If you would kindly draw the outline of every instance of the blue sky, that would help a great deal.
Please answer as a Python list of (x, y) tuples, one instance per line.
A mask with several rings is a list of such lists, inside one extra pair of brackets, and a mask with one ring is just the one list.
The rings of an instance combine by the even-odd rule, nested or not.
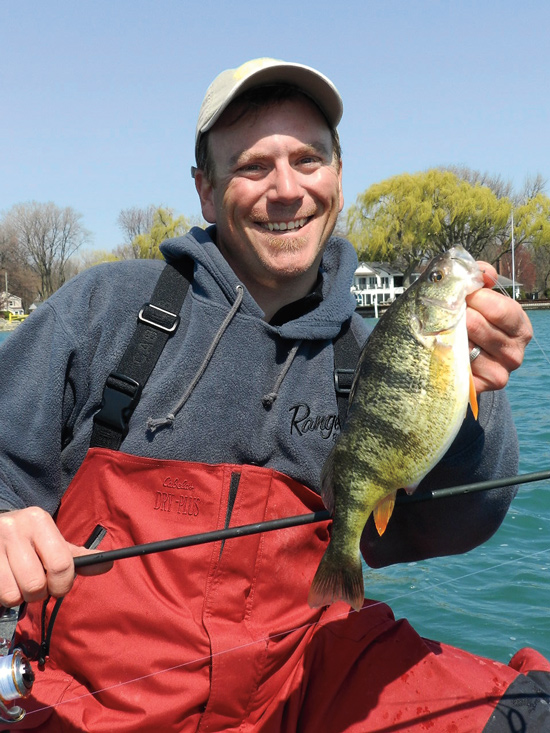
[(503, 177), (520, 190), (527, 176), (539, 173), (550, 180), (550, 2), (507, 0), (359, 0), (352, 2), (281, 0), (277, 2), (204, 0), (0, 0), (0, 213), (15, 204), (32, 200), (76, 208), (93, 237), (91, 248), (111, 250), (122, 240), (116, 221), (120, 209), (161, 203), (182, 214), (199, 216), (200, 210), (190, 173), (196, 118), (206, 88), (217, 72), (262, 55), (309, 64), (329, 75), (341, 92), (346, 110), (340, 127), (344, 158), (344, 195), (348, 206), (370, 185), (394, 175), (453, 163)]

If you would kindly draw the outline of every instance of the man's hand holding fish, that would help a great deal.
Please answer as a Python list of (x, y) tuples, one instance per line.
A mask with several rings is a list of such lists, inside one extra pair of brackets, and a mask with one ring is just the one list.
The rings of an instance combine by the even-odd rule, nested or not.
[(485, 287), (467, 296), (466, 324), (471, 347), (478, 346), (482, 351), (472, 363), (472, 372), (477, 393), (501, 389), (506, 386), (510, 373), (520, 367), (523, 360), (525, 349), (533, 334), (531, 322), (517, 301), (493, 289), (497, 279), (497, 272), (488, 262), (477, 262), (483, 274)]

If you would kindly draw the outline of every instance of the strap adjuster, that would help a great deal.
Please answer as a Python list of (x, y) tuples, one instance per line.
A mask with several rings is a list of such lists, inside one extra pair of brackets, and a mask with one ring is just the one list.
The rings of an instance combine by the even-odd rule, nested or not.
[(94, 417), (94, 422), (116, 431), (125, 437), (128, 431), (130, 418), (139, 400), (141, 393), (141, 385), (135, 380), (118, 372), (111, 372), (104, 387), (101, 407)]
[[(146, 303), (139, 312), (138, 317), (138, 321), (156, 328), (166, 333), (174, 333), (178, 326), (180, 321), (180, 316), (163, 309), (150, 303)], [(143, 314), (147, 309), (148, 318)], [(158, 316), (158, 320), (154, 319)], [(149, 309), (153, 311), (152, 313)]]
[(338, 395), (350, 395), (355, 369), (334, 369), (334, 380), (335, 390)]

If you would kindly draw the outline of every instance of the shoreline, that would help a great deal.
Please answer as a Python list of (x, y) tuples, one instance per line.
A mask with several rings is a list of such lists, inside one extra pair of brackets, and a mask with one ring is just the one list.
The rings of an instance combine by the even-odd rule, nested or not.
[[(524, 311), (535, 310), (550, 310), (550, 300), (518, 300), (516, 301), (520, 304)], [(358, 306), (355, 310), (364, 317), (375, 317), (375, 311), (374, 306)], [(388, 309), (390, 304), (382, 303), (378, 305), (378, 311), (380, 316)]]
[[(519, 300), (517, 301), (525, 311), (534, 310), (550, 310), (550, 299), (548, 300)], [(0, 320), (0, 333), (9, 333), (15, 330), (23, 321), (15, 321), (9, 322), (4, 320)], [(358, 306), (355, 311), (364, 317), (375, 317), (375, 311), (374, 306)], [(386, 311), (390, 304), (383, 303), (378, 305), (379, 314), (381, 315)]]

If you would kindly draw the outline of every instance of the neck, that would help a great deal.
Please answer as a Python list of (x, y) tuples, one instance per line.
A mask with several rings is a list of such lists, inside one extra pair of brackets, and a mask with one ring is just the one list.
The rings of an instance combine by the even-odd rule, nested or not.
[(274, 273), (269, 274), (264, 271), (263, 276), (260, 278), (241, 265), (240, 261), (232, 256), (231, 249), (225, 247), (218, 237), (217, 244), (220, 251), (239, 279), (247, 289), (264, 314), (263, 319), (268, 322), (283, 307), (304, 297), (310, 293), (316, 284), (322, 253), (319, 254), (314, 263), (305, 271), (286, 275)]
[(243, 280), (245, 285), (256, 302), (260, 307), (264, 313), (264, 320), (269, 322), (278, 311), (285, 306), (301, 299), (308, 295), (314, 287), (317, 279), (317, 272), (311, 274), (306, 278), (300, 278), (299, 282), (295, 279), (287, 284), (276, 283), (273, 287), (260, 286), (255, 283), (247, 283)]

